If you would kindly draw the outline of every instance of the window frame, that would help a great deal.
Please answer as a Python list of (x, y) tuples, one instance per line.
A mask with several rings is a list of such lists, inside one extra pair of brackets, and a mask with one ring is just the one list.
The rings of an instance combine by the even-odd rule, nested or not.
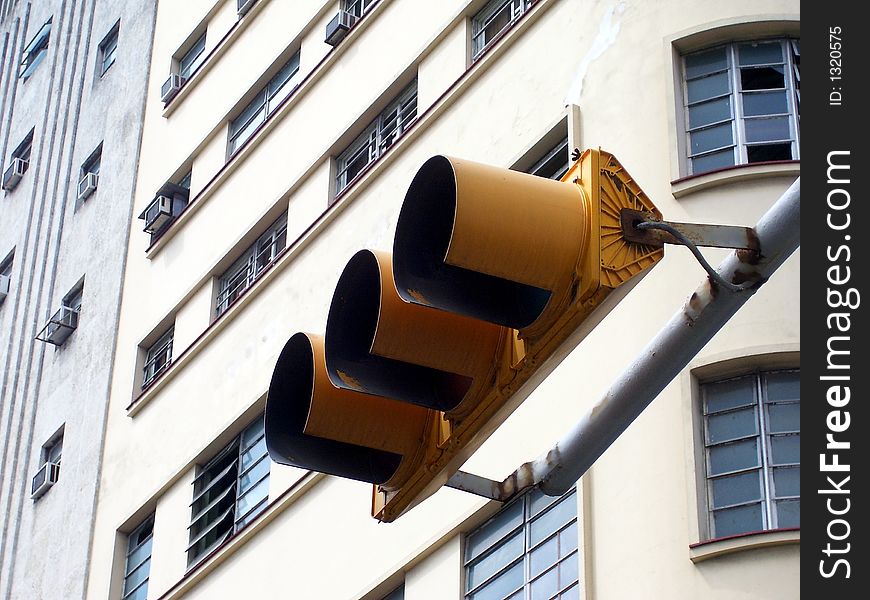
[(298, 86), (298, 82), (292, 84), (299, 74), (300, 64), (300, 52), (298, 48), (293, 54), (270, 79), (238, 113), (236, 117), (230, 120), (228, 124), (227, 159), (237, 152), (256, 132)]
[[(683, 138), (684, 154), (681, 159), (682, 169), (688, 177), (698, 176), (726, 169), (782, 160), (800, 161), (800, 71), (799, 67), (800, 47), (800, 35), (777, 35), (779, 36), (747, 39), (741, 38), (726, 40), (699, 48), (679, 52), (679, 95), (682, 112), (678, 134)], [(743, 89), (740, 70), (768, 66), (783, 65), (783, 88)], [(749, 140), (746, 129), (747, 122), (760, 122), (768, 118), (787, 118), (789, 138), (777, 140), (770, 139)], [(782, 90), (786, 101), (786, 112), (745, 115), (744, 98)], [(743, 45), (780, 43), (782, 61), (741, 65), (739, 59), (739, 47)], [(731, 124), (731, 143), (695, 152), (692, 151), (692, 135), (726, 125)], [(694, 76), (688, 76), (687, 57), (712, 52), (724, 48), (726, 66)], [(689, 101), (689, 83), (721, 74), (727, 73), (728, 91)], [(728, 109), (730, 116), (692, 127), (690, 120), (692, 108), (728, 98)], [(791, 158), (749, 160), (749, 149), (787, 143), (790, 147)], [(698, 169), (695, 165), (696, 160), (724, 153), (731, 149), (731, 164), (716, 164)]]
[[(14, 249), (0, 261), (0, 276), (4, 276), (8, 278), (9, 282), (9, 293), (12, 294), (12, 284), (11, 284), (14, 265)], [(5, 303), (6, 296), (0, 297), (0, 306)]]
[(32, 154), (35, 129), (31, 129), (21, 142), (13, 149), (10, 155), (10, 161), (18, 158), (27, 162), (27, 165), (23, 172), (25, 172), (29, 169), (29, 165)]
[[(787, 374), (796, 376), (799, 384), (800, 368), (796, 367), (773, 366), (740, 371), (723, 376), (706, 378), (698, 382), (698, 402), (695, 413), (698, 417), (696, 432), (700, 453), (699, 468), (700, 480), (698, 489), (700, 498), (701, 520), (701, 538), (704, 543), (725, 539), (788, 529), (799, 529), (799, 524), (780, 526), (775, 505), (778, 501), (800, 502), (800, 494), (775, 496), (774, 474), (776, 469), (800, 469), (800, 462), (772, 463), (772, 437), (800, 436), (800, 430), (774, 431), (769, 430), (769, 406), (777, 404), (797, 404), (799, 411), (800, 398), (768, 401), (766, 391), (767, 378), (771, 375), (776, 376)], [(760, 499), (715, 506), (713, 481), (756, 471), (759, 473)], [(711, 474), (711, 448), (722, 447), (747, 441), (751, 439), (756, 440), (757, 466), (748, 467)], [(744, 410), (753, 407), (755, 434), (714, 442), (710, 442), (708, 417), (726, 415)], [(748, 378), (752, 379), (753, 398), (735, 406), (730, 406), (718, 411), (709, 411), (707, 405), (708, 390), (717, 384), (725, 384)], [(721, 534), (716, 531), (715, 512), (760, 504), (762, 524), (760, 529), (749, 529)]]
[[(125, 560), (124, 575), (121, 587), (122, 600), (128, 600), (145, 588), (143, 599), (147, 594), (147, 588), (150, 577), (150, 564), (152, 556), (153, 530), (155, 515), (153, 512), (137, 526), (127, 537), (128, 541)], [(147, 570), (142, 580), (135, 584), (131, 589), (127, 590), (128, 578), (147, 564)], [(132, 568), (130, 568), (130, 559), (144, 546), (149, 545), (147, 555)], [(133, 543), (146, 530), (148, 530), (147, 537), (143, 540), (138, 542), (135, 547), (131, 547)]]
[(100, 171), (102, 154), (102, 141), (80, 166), (79, 180), (83, 179), (86, 175), (91, 174), (99, 175)]
[(99, 77), (103, 76), (115, 62), (117, 55), (117, 51), (119, 39), (119, 33), (120, 21), (117, 21), (105, 36), (98, 46)]
[[(173, 323), (156, 341), (145, 349), (144, 356), (144, 362), (142, 368), (142, 379), (141, 390), (146, 389), (158, 379), (164, 372), (168, 370), (172, 363), (173, 354), (174, 334), (175, 327)], [(160, 359), (162, 359), (163, 363), (157, 364)]]
[(177, 60), (177, 74), (186, 81), (192, 77), (199, 69), (204, 62), (208, 54), (205, 53), (207, 30), (197, 36), (191, 47), (184, 52)]
[(359, 18), (361, 17), (371, 9), (378, 0), (342, 0), (342, 10), (351, 14)]
[[(392, 147), (413, 124), (418, 117), (418, 81), (416, 77), (397, 96), (392, 99), (373, 121), (368, 124), (364, 129), (335, 159), (336, 173), (334, 179), (336, 196), (349, 187), (367, 168)], [(367, 160), (361, 164), (356, 162), (362, 157), (365, 151)], [(347, 176), (355, 165), (359, 165), (350, 177)]]
[[(462, 561), (464, 577), (462, 600), (472, 600), (489, 585), (518, 565), (522, 564), (522, 585), (507, 592), (500, 597), (513, 597), (520, 592), (525, 600), (530, 597), (532, 584), (542, 579), (556, 568), (557, 575), (561, 566), (570, 560), (576, 560), (576, 579), (557, 588), (555, 598), (575, 588), (581, 593), (580, 577), (582, 569), (581, 561), (579, 491), (576, 485), (560, 497), (548, 497), (535, 488), (502, 507), (494, 516), (465, 536)], [(472, 586), (471, 569), (491, 557), (498, 557), (499, 552), (507, 548), (518, 536), (522, 536), (522, 550), (519, 555), (501, 556), (506, 563), (496, 568), (479, 582)], [(548, 516), (558, 515), (558, 508), (567, 502), (575, 508), (567, 520), (560, 520), (537, 541), (532, 541), (533, 528), (535, 523), (545, 523)], [(555, 561), (547, 563), (533, 575), (532, 569), (532, 554), (544, 548), (552, 540), (556, 540), (557, 550)], [(561, 547), (561, 534), (574, 527), (574, 538), (564, 551)], [(477, 535), (482, 535), (486, 544), (471, 556), (471, 542)], [(519, 522), (501, 521), (504, 517), (517, 510), (519, 504)]]
[[(267, 507), (269, 498), (269, 482), (271, 474), (271, 461), (265, 443), (264, 415), (262, 414), (251, 422), (228, 444), (197, 470), (196, 476), (191, 484), (193, 489), (188, 542), (186, 550), (188, 570), (193, 568), (236, 535)], [(264, 483), (264, 495), (240, 514), (240, 501), (257, 488)], [(249, 463), (245, 464), (245, 455), (261, 446), (261, 450)], [(254, 470), (265, 462), (268, 468), (264, 474), (259, 474)], [(204, 546), (198, 547), (203, 540), (207, 540), (213, 532), (218, 536)], [(226, 509), (221, 508), (231, 494), (233, 499)], [(245, 483), (244, 478), (253, 473), (257, 478)], [(220, 512), (207, 519), (216, 507)], [(250, 432), (254, 434), (252, 439), (245, 439)], [(200, 529), (195, 526), (205, 519)]]
[(266, 270), (271, 266), (287, 247), (288, 212), (284, 211), (251, 246), (246, 249), (217, 279), (214, 318), (217, 319), (231, 307), (237, 299), (246, 293)]
[(51, 17), (42, 26), (22, 51), (18, 77), (26, 81), (32, 74), (45, 57), (49, 48), (53, 17)]
[[(490, 0), (485, 6), (472, 16), (471, 21), (470, 39), (471, 57), (472, 62), (481, 57), (492, 44), (498, 40), (506, 30), (531, 8), (536, 0)], [(487, 36), (489, 26), (494, 22), (496, 17), (503, 12), (506, 8), (510, 8), (510, 18), (496, 31)], [(483, 34), (483, 41), (479, 42)]]

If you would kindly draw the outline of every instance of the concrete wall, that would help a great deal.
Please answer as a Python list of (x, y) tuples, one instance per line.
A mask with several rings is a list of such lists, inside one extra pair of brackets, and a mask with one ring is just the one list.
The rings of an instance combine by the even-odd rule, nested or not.
[[(446, 153), (501, 166), (512, 166), (556, 124), (570, 119), (573, 145), (604, 148), (616, 154), (668, 219), (752, 225), (795, 177), (799, 166), (754, 168), (714, 177), (704, 189), (671, 182), (680, 175), (675, 39), (737, 22), (761, 22), (766, 35), (797, 33), (798, 4), (784, 0), (662, 3), (541, 0), (497, 48), (471, 66), (468, 61), (468, 18), (485, 3), (454, 0), (434, 3), (382, 0), (338, 48), (329, 52), (321, 32), (338, 3), (261, 1), (232, 29), (215, 16), (215, 34), (226, 40), (167, 109), (159, 101), (157, 86), (167, 75), (167, 60), (208, 15), (222, 15), (228, 2), (162, 3), (158, 15), (135, 206), (141, 212), (161, 184), (193, 165), (192, 204), (157, 243), (134, 230), (130, 242), (96, 528), (89, 597), (102, 599), (119, 588), (123, 566), (122, 539), (145, 515), (157, 511), (149, 598), (210, 598), (239, 595), (377, 599), (405, 577), (407, 599), (461, 597), (461, 534), (474, 528), (493, 507), (480, 499), (445, 488), (393, 524), (377, 525), (368, 515), (371, 487), (272, 465), (269, 507), (260, 519), (198, 567), (187, 571), (185, 553), (193, 474), (261, 409), (275, 359), (289, 335), (297, 331), (322, 332), (335, 281), (348, 258), (361, 247), (389, 249), (404, 191), (419, 165), (432, 154)], [(797, 594), (798, 544), (747, 551), (695, 565), (689, 546), (704, 539), (698, 517), (698, 477), (692, 423), (692, 373), (677, 379), (595, 466), (582, 487), (583, 588), (588, 598), (663, 597), (692, 598), (790, 598)], [(686, 250), (669, 247), (665, 258), (499, 429), (463, 469), (498, 480), (546, 449), (584, 412), (698, 285), (704, 274)], [(798, 257), (793, 257), (700, 355), (697, 367), (732, 356), (795, 352), (798, 348)], [(334, 158), (416, 74), (420, 91), (420, 118), (410, 132), (330, 207)], [(231, 310), (211, 325), (208, 286), (286, 208), (291, 249)], [(236, 156), (223, 162), (227, 123), (281, 63), (280, 57), (301, 47), (300, 88)], [(146, 341), (173, 319), (179, 332), (173, 365), (149, 390), (141, 391), (136, 366)], [(445, 586), (434, 595), (426, 581)], [(709, 252), (714, 264), (724, 253)]]
[[(144, 95), (155, 8), (153, 3), (138, 0), (106, 1), (61, 0), (46, 2), (4, 2), (0, 30), (3, 52), (0, 73), (0, 145), (4, 170), (11, 152), (31, 128), (35, 129), (30, 167), (15, 190), (1, 193), (0, 256), (15, 248), (11, 293), (0, 306), (0, 438), (2, 445), (0, 488), (0, 521), (3, 527), (0, 548), (0, 598), (77, 598), (84, 594), (115, 337), (144, 106)], [(83, 303), (78, 328), (60, 348), (33, 339), (59, 306), (63, 297), (84, 279)], [(31, 480), (41, 465), (41, 446), (63, 428), (62, 468), (58, 482), (36, 502), (30, 499)], [(53, 23), (46, 56), (27, 80), (18, 78), (22, 50), (50, 17)], [(101, 143), (102, 157), (98, 188), (85, 202), (76, 200), (81, 165)], [(98, 45), (120, 19), (116, 62), (100, 77)]]

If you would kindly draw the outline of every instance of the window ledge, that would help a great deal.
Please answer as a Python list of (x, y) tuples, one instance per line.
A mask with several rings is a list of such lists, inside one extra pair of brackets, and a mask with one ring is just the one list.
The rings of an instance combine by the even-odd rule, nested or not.
[(699, 191), (710, 188), (746, 180), (782, 175), (800, 175), (800, 161), (774, 161), (747, 165), (739, 165), (698, 175), (694, 175), (674, 180), (671, 183), (673, 197), (678, 198)]
[(693, 563), (698, 563), (718, 556), (760, 548), (784, 545), (800, 544), (800, 528), (794, 529), (781, 529), (743, 534), (696, 543), (689, 546), (689, 556)]

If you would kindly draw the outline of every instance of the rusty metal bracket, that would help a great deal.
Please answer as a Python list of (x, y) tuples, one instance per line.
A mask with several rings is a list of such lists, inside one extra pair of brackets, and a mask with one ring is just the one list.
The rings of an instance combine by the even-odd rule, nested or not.
[[(696, 246), (749, 250), (756, 253), (761, 252), (758, 238), (753, 228), (727, 225), (684, 223), (663, 221), (654, 214), (631, 209), (623, 208), (620, 213), (620, 220), (623, 236), (629, 241), (646, 245), (661, 246), (665, 244), (676, 244), (685, 245), (684, 241), (671, 232), (675, 231)], [(653, 224), (645, 227), (640, 225), (647, 224)]]

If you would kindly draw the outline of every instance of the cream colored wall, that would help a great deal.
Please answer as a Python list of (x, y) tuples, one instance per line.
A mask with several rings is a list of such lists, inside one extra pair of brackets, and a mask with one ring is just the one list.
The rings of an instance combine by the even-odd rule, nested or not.
[[(146, 259), (147, 236), (135, 230), (131, 237), (88, 597), (106, 598), (117, 530), (135, 527), (140, 509), (149, 502), (158, 506), (149, 596), (156, 599), (183, 578), (193, 471), (250, 420), (251, 409), (261, 403), (277, 356), (288, 336), (297, 331), (322, 332), (334, 284), (347, 258), (362, 247), (389, 249), (403, 193), (419, 165), (432, 154), (448, 153), (497, 165), (508, 165), (564, 115), (566, 99), (579, 105), (582, 144), (612, 150), (669, 219), (753, 224), (791, 180), (785, 177), (731, 183), (676, 199), (672, 198), (669, 121), (674, 119), (666, 88), (669, 63), (664, 40), (680, 31), (731, 16), (797, 13), (796, 1), (623, 3), (550, 0), (540, 2), (526, 29), (506, 38), (507, 52), (485, 56), (472, 73), (473, 82), (461, 85), (380, 162), (238, 305), (217, 323), (131, 418), (124, 410), (131, 396), (137, 344), (168, 314), (176, 311), (177, 357), (210, 323), (211, 277), (241, 251), (265, 216), (289, 204), (288, 240), (302, 233), (328, 208), (332, 157), (378, 112), (370, 106), (419, 59), (420, 109), (437, 99), (466, 68), (467, 40), (460, 0), (430, 3), (382, 0), (364, 22), (272, 121), (267, 136), (259, 136), (161, 246)], [(755, 551), (693, 565), (687, 547), (698, 540), (692, 480), (687, 480), (685, 416), (688, 404), (680, 381), (673, 383), (595, 465), (586, 492), (592, 508), (588, 554), (588, 598), (669, 597), (679, 598), (795, 597), (798, 546)], [(291, 589), (298, 598), (361, 598), (407, 564), (406, 599), (458, 597), (461, 582), (459, 530), (484, 501), (446, 488), (390, 526), (369, 518), (370, 486), (327, 478), (301, 493), (186, 591), (185, 598), (272, 597)], [(157, 189), (183, 162), (193, 159), (194, 193), (222, 167), (226, 116), (286, 45), (302, 39), (302, 77), (329, 51), (322, 42), (323, 27), (333, 12), (322, 2), (261, 2), (266, 5), (166, 118), (157, 89), (167, 73), (162, 61), (211, 6), (160, 4), (136, 202), (137, 215)], [(664, 260), (564, 362), (470, 460), (464, 469), (498, 480), (548, 448), (584, 412), (702, 280), (703, 272), (685, 250), (670, 247)], [(793, 257), (702, 354), (711, 356), (762, 345), (797, 344), (798, 260)], [(269, 487), (272, 501), (298, 480), (301, 471), (274, 465)], [(585, 66), (581, 95), (569, 99), (580, 68)]]

